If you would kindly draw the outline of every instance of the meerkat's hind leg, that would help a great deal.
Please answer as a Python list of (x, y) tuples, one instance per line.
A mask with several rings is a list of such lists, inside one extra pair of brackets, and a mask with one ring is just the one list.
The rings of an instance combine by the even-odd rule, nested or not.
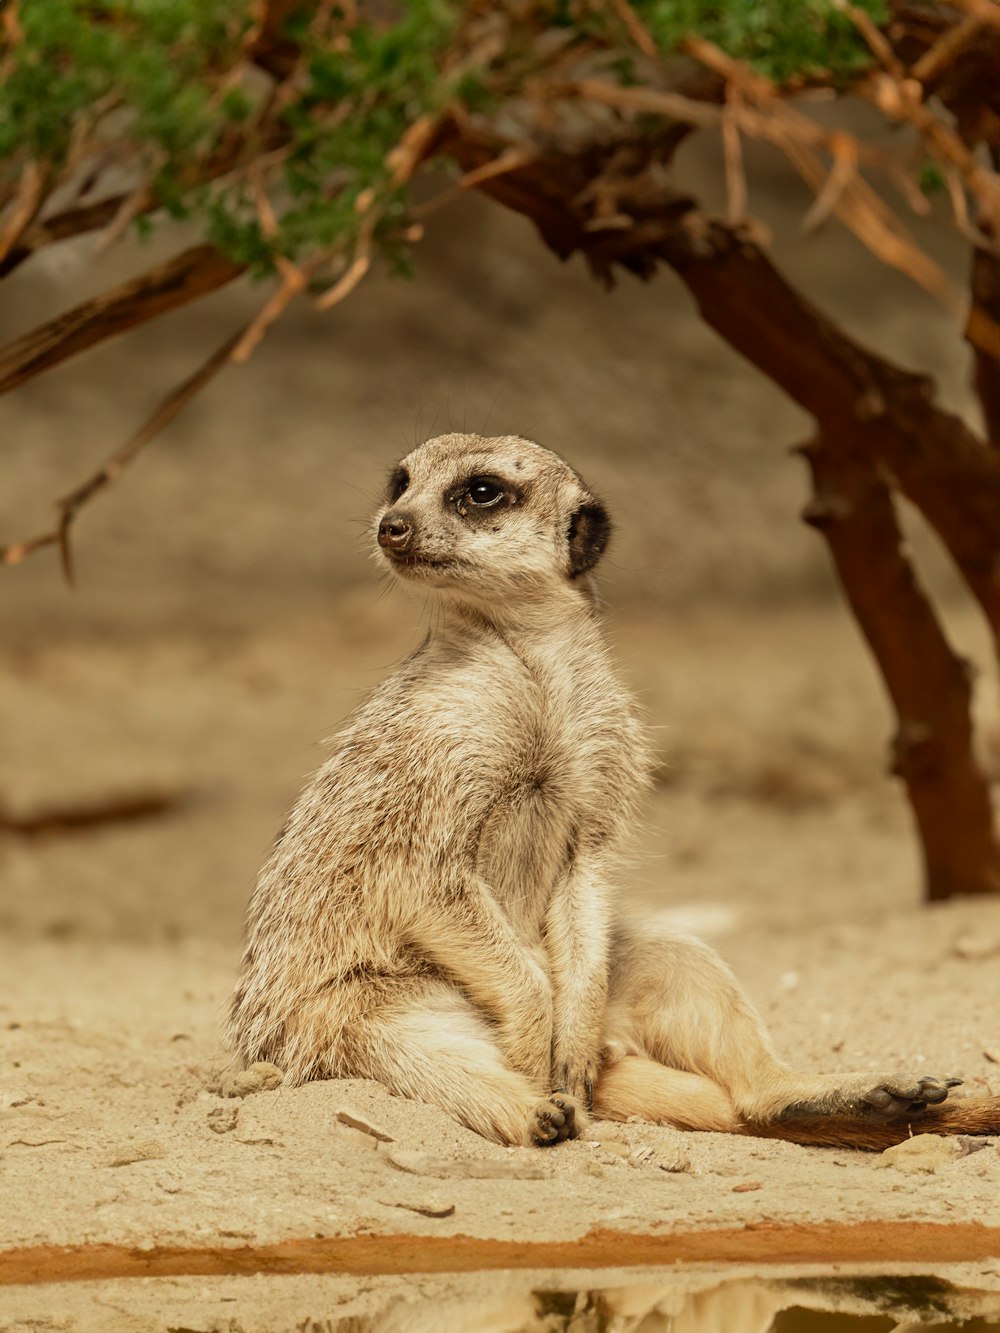
[[(793, 1076), (777, 1056), (762, 1020), (728, 968), (711, 948), (696, 938), (621, 925), (612, 939), (610, 988), (604, 1039), (606, 1046), (660, 1063), (670, 1072), (700, 1077), (709, 1123), (689, 1127), (718, 1128), (728, 1113), (734, 1130), (741, 1121), (778, 1113), (792, 1096)], [(724, 1100), (717, 1100), (713, 1087)]]
[(595, 1091), (593, 1111), (598, 1119), (624, 1121), (634, 1117), (656, 1124), (667, 1124), (681, 1129), (728, 1132), (738, 1132), (740, 1123), (728, 1094), (717, 1084), (703, 1076), (667, 1067), (657, 1061), (638, 1055), (625, 1055), (609, 1063), (601, 1073)]
[(883, 1121), (918, 1114), (943, 1101), (960, 1080), (920, 1074), (818, 1075), (793, 1071), (778, 1057), (762, 1020), (727, 966), (709, 946), (691, 937), (621, 930), (614, 941), (606, 1039), (633, 1053), (648, 1056), (664, 1065), (708, 1078), (729, 1096), (739, 1121), (752, 1133), (752, 1125), (821, 1117), (864, 1117)]
[(393, 1093), (436, 1105), (482, 1137), (508, 1145), (545, 1146), (579, 1136), (587, 1118), (571, 1097), (538, 1087), (505, 1063), (487, 1022), (457, 990), (443, 983), (425, 983), (411, 1000), (366, 1015), (352, 1032), (351, 1046), (357, 1053), (357, 1076), (372, 1078)]

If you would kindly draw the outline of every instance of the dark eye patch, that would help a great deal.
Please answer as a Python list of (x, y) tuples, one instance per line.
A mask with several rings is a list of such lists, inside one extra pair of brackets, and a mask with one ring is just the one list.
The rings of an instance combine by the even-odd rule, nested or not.
[(390, 503), (395, 503), (408, 488), (410, 481), (409, 474), (405, 467), (399, 466), (392, 473), (388, 483), (387, 492)]

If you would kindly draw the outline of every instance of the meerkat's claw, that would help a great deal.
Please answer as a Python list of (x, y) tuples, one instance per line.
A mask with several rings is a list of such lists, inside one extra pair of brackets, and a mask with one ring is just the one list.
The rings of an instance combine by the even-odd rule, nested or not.
[(913, 1075), (889, 1079), (865, 1093), (861, 1099), (864, 1110), (881, 1118), (891, 1119), (902, 1114), (923, 1112), (929, 1104), (937, 1104), (945, 1101), (951, 1088), (961, 1084), (961, 1079), (940, 1079), (936, 1077)]
[(580, 1101), (588, 1112), (593, 1111), (595, 1083), (599, 1067), (590, 1061), (574, 1070), (567, 1064), (559, 1070), (559, 1081), (554, 1091), (562, 1095), (567, 1094), (572, 1098)]

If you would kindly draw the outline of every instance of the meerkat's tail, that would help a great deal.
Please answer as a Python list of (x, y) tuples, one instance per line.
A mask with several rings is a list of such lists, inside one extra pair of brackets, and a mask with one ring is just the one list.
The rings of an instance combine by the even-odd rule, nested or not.
[(845, 1116), (800, 1118), (764, 1123), (742, 1123), (735, 1132), (748, 1136), (779, 1139), (809, 1146), (829, 1146), (879, 1151), (919, 1134), (958, 1135), (978, 1136), (1000, 1134), (1000, 1097), (959, 1099), (928, 1108), (916, 1115), (904, 1116), (882, 1122)]

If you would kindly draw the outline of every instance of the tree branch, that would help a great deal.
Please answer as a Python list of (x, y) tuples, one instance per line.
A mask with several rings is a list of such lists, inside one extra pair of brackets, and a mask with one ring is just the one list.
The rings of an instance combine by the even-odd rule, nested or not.
[[(815, 418), (823, 431), (863, 428), (874, 457), (935, 528), (985, 614), (1000, 646), (1000, 458), (957, 417), (933, 402), (933, 385), (926, 377), (903, 370), (848, 337), (784, 279), (758, 245), (751, 227), (730, 227), (697, 211), (692, 201), (653, 185), (641, 171), (630, 180), (613, 181), (619, 215), (632, 218), (632, 226), (598, 231), (589, 226), (588, 204), (602, 169), (592, 150), (583, 155), (543, 154), (533, 166), (482, 180), (476, 188), (533, 220), (546, 243), (563, 259), (579, 251), (597, 276), (610, 283), (617, 265), (648, 278), (660, 262), (671, 266), (692, 293), (706, 322)], [(454, 123), (435, 145), (470, 172), (496, 151), (496, 146), (462, 133)], [(589, 196), (580, 180), (590, 180)]]
[(139, 430), (93, 474), (58, 501), (59, 520), (52, 529), (31, 538), (0, 547), (0, 564), (15, 565), (36, 551), (50, 545), (58, 546), (64, 574), (68, 582), (73, 583), (73, 565), (70, 541), (71, 528), (80, 510), (100, 491), (114, 482), (134, 459), (226, 365), (234, 359), (234, 353), (244, 337), (248, 326), (244, 326), (229, 338), (192, 374), (166, 396)]
[(245, 269), (207, 245), (199, 245), (180, 254), (165, 263), (45, 323), (0, 350), (0, 394), (8, 392), (42, 372), (98, 344), (205, 295), (239, 277)]
[[(1000, 450), (1000, 361), (997, 356), (986, 351), (971, 338), (973, 362), (973, 383), (979, 399), (987, 437), (996, 450)], [(1000, 323), (1000, 257), (994, 249), (982, 245), (973, 247), (970, 277), (970, 292), (973, 303), (968, 323), (972, 324), (978, 312), (983, 312), (995, 323)]]
[(120, 194), (86, 205), (79, 205), (62, 211), (30, 228), (0, 261), (0, 278), (5, 277), (34, 254), (39, 249), (51, 243), (81, 235), (109, 224), (113, 221), (128, 196)]
[(893, 745), (893, 772), (904, 781), (923, 850), (926, 895), (930, 900), (1000, 890), (1000, 849), (995, 838), (988, 785), (974, 758), (971, 716), (971, 690), (968, 665), (953, 652), (907, 557), (890, 492), (880, 476), (865, 438), (866, 431), (848, 428), (841, 434), (826, 432), (800, 450), (812, 472), (814, 494), (802, 517), (826, 538), (837, 573), (858, 624), (878, 664), (897, 715), (898, 726)]
[(815, 417), (822, 429), (862, 431), (872, 454), (938, 532), (990, 623), (996, 641), (1000, 641), (1000, 461), (958, 417), (933, 403), (933, 385), (926, 378), (900, 369), (847, 337), (786, 282), (756, 245), (721, 224), (691, 218), (675, 229), (659, 251), (691, 290), (707, 323)]
[[(973, 382), (981, 407), (986, 435), (994, 449), (1000, 450), (1000, 348), (989, 353), (971, 333), (972, 326), (986, 318), (996, 325), (1000, 323), (1000, 230), (992, 227), (980, 216), (979, 221), (981, 243), (973, 245), (970, 278), (971, 305), (966, 332), (973, 356)], [(995, 177), (1000, 181), (1000, 141), (995, 140), (989, 144), (989, 153)]]

